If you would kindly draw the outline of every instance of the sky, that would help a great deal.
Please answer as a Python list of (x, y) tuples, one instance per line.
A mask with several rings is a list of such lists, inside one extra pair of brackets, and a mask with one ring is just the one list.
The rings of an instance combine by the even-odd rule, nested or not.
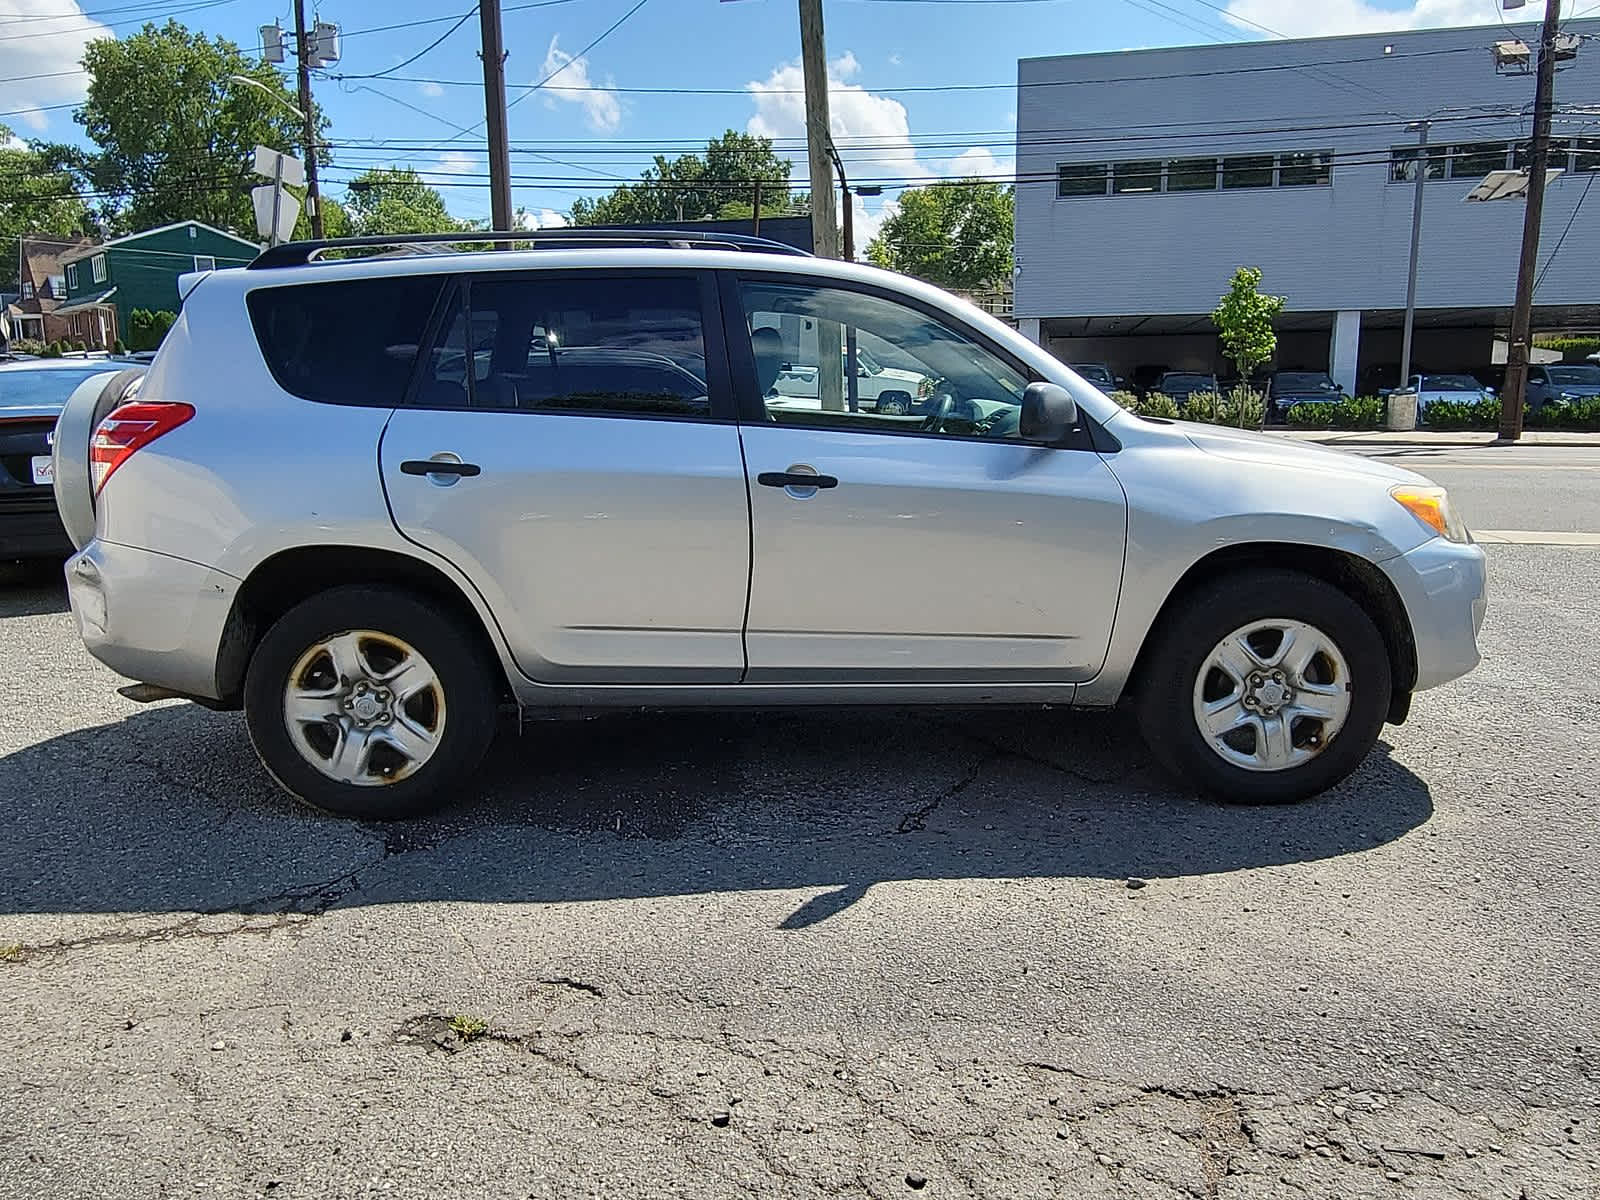
[[(1010, 173), (1018, 57), (1499, 22), (1499, 0), (824, 0), (833, 134), (851, 178), (920, 183), (943, 178)], [(595, 196), (638, 174), (654, 153), (686, 153), (729, 128), (770, 136), (795, 164), (794, 181), (806, 181), (797, 8), (789, 0), (502, 0), (515, 204), (546, 225), (561, 224), (576, 196)], [(324, 173), (327, 194), (340, 196), (343, 182), (371, 165), (410, 164), (440, 189), (455, 216), (476, 219), (489, 214), (477, 21), (469, 0), (308, 0), (343, 31), (342, 60), (314, 79), (315, 96), (331, 121), (332, 162)], [(144, 21), (168, 19), (254, 49), (261, 24), (293, 24), (284, 0), (180, 0), (0, 0), (0, 120), (23, 137), (84, 142), (70, 107), (82, 99), (85, 79), (77, 68), (86, 39), (135, 33)], [(864, 243), (894, 204), (893, 186), (882, 197), (857, 202), (857, 239)], [(1600, 0), (1567, 0), (1566, 16), (1600, 13)], [(1526, 21), (1542, 6), (1534, 2), (1511, 16)], [(650, 89), (697, 89), (696, 95)]]

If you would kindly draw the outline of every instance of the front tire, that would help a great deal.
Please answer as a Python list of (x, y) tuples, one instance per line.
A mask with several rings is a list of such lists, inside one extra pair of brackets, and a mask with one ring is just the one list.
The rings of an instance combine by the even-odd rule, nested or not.
[(497, 681), (473, 631), (407, 593), (382, 587), (346, 586), (315, 595), (287, 612), (267, 631), (251, 658), (245, 681), (244, 703), (247, 728), (261, 761), (280, 786), (308, 804), (339, 815), (379, 820), (413, 817), (444, 806), (461, 795), (493, 738), (497, 714)]
[(1186, 593), (1149, 650), (1139, 685), (1136, 710), (1143, 735), (1156, 759), (1177, 779), (1218, 800), (1247, 803), (1289, 802), (1312, 796), (1333, 786), (1354, 770), (1375, 745), (1391, 700), (1391, 669), (1383, 638), (1372, 619), (1345, 593), (1319, 579), (1293, 571), (1264, 569), (1234, 573)]

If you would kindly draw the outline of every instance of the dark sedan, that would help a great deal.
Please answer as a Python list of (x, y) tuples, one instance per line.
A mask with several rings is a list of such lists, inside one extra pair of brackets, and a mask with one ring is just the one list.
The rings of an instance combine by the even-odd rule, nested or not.
[(0, 363), (0, 560), (69, 555), (72, 548), (57, 513), (52, 484), (52, 440), (57, 418), (76, 387), (87, 378), (121, 369), (126, 362), (103, 359), (43, 359)]
[(1283, 370), (1272, 373), (1269, 383), (1267, 419), (1271, 421), (1285, 421), (1288, 410), (1302, 404), (1321, 404), (1334, 403), (1344, 398), (1343, 388), (1325, 372)]

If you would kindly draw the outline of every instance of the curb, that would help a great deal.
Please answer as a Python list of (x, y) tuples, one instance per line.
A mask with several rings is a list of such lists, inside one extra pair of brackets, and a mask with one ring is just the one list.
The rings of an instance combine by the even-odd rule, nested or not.
[(1509, 448), (1517, 446), (1583, 448), (1600, 449), (1600, 433), (1544, 431), (1525, 434), (1520, 441), (1509, 441), (1484, 432), (1443, 432), (1431, 435), (1411, 432), (1357, 431), (1345, 433), (1326, 431), (1297, 432), (1278, 430), (1267, 430), (1271, 434), (1290, 440), (1335, 447), (1421, 447), (1444, 448), (1460, 447), (1483, 448)]

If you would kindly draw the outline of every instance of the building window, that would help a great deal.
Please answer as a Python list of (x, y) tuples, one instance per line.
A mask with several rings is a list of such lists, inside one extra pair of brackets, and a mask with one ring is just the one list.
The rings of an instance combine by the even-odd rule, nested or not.
[(1509, 146), (1505, 143), (1470, 143), (1451, 146), (1449, 175), (1451, 179), (1479, 181), (1491, 171), (1506, 169)]
[(96, 283), (105, 282), (107, 272), (106, 255), (97, 253), (91, 260), (92, 279)]
[(202, 255), (194, 255), (193, 262), (195, 271), (202, 272), (214, 271), (216, 268), (216, 262), (214, 256)]
[[(78, 278), (77, 263), (66, 265), (65, 272), (65, 290), (69, 291), (78, 287)], [(54, 276), (51, 281), (54, 283)]]
[(1279, 185), (1285, 187), (1308, 186), (1325, 186), (1331, 184), (1332, 150), (1284, 153), (1279, 156)]
[(1130, 193), (1153, 193), (1161, 191), (1162, 169), (1162, 160), (1139, 160), (1112, 164), (1112, 191), (1119, 194)]
[(1172, 159), (1167, 165), (1167, 190), (1173, 192), (1186, 191), (1213, 190), (1217, 189), (1217, 160), (1213, 158)]
[(1572, 170), (1576, 172), (1589, 172), (1600, 171), (1600, 139), (1586, 138), (1574, 139)]
[[(1420, 159), (1418, 146), (1392, 148), (1390, 182), (1415, 182)], [(1427, 181), (1444, 179), (1448, 149), (1442, 146), (1428, 147), (1424, 170)]]
[(1070, 197), (1106, 194), (1108, 167), (1104, 164), (1092, 164), (1063, 164), (1058, 166), (1058, 197)]
[(34, 296), (34, 288), (31, 280), (23, 280), (21, 286), (21, 298), (24, 300), (31, 300)]
[(1269, 188), (1273, 185), (1274, 165), (1274, 155), (1269, 154), (1228, 157), (1222, 160), (1222, 189)]

